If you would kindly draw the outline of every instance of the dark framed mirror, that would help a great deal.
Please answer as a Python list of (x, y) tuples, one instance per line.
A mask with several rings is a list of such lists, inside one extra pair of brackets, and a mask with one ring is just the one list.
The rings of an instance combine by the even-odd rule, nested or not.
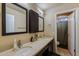
[(34, 33), (38, 32), (38, 26), (39, 28), (38, 23), (39, 25), (38, 21), (39, 23), (38, 19), (39, 21), (38, 17), (39, 19), (39, 14), (33, 10), (29, 10), (29, 33)]
[(38, 24), (39, 22), (38, 28), (39, 26), (38, 31), (40, 32), (44, 32), (44, 18), (40, 16), (39, 15), (39, 19)]
[(28, 27), (27, 26), (28, 19), (27, 18), (28, 15), (27, 14), (27, 9), (18, 4), (14, 3), (2, 3), (2, 35), (4, 36), (5, 35), (9, 35), (18, 34), (27, 33), (28, 28), (27, 30)]

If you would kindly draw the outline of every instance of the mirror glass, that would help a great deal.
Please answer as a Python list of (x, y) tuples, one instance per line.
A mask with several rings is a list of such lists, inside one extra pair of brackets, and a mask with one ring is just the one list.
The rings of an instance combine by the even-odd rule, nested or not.
[(4, 24), (5, 22), (5, 33), (8, 33), (6, 34), (11, 33), (17, 33), (26, 32), (27, 31), (26, 28), (26, 19), (27, 21), (26, 17), (27, 19), (26, 14), (26, 9), (25, 9), (21, 6), (17, 4), (6, 3), (5, 6), (5, 14), (4, 12), (5, 16), (4, 22), (5, 20)]
[(43, 18), (39, 16), (39, 31), (44, 31), (44, 19)]
[(6, 33), (17, 32), (25, 32), (26, 30), (26, 11), (23, 9), (13, 4), (6, 4)]

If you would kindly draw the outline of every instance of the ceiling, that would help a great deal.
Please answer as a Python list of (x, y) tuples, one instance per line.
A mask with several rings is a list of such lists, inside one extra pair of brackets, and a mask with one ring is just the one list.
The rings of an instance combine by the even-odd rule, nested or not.
[[(62, 5), (64, 3), (22, 3), (24, 4), (20, 3), (18, 3), (26, 8), (30, 6), (31, 6), (35, 7), (33, 6), (37, 7), (36, 6), (41, 9), (43, 10), (47, 10), (48, 9), (57, 7)], [(27, 7), (27, 5), (28, 5), (28, 6)]]
[(43, 10), (48, 10), (46, 9), (54, 8), (63, 4), (64, 3), (40, 3), (36, 4), (39, 5), (37, 6)]

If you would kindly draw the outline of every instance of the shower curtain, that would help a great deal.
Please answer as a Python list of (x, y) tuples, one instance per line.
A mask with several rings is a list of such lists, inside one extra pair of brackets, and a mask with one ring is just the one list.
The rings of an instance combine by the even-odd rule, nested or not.
[(59, 46), (63, 48), (68, 48), (68, 24), (67, 17), (65, 16), (61, 16), (63, 17), (59, 17), (57, 21), (57, 40), (59, 41), (60, 45)]

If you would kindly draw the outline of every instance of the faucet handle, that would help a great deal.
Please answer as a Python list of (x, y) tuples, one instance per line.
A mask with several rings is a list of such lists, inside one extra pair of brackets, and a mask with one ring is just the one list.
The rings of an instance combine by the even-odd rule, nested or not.
[(31, 37), (30, 41), (33, 42), (33, 37)]
[(18, 40), (17, 43), (18, 47), (21, 48), (21, 40)]

